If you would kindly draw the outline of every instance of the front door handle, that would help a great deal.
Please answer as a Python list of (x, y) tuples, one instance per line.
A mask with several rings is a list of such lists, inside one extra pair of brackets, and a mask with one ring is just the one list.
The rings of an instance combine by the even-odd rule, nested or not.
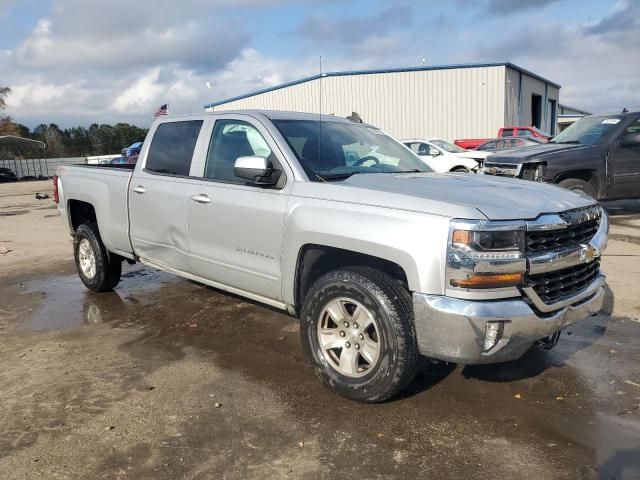
[(146, 190), (143, 186), (139, 185), (132, 189), (135, 193), (142, 194), (146, 192)]
[(205, 194), (197, 194), (199, 195), (194, 195), (190, 198), (194, 201), (198, 203), (204, 203), (202, 204), (210, 203), (211, 201), (209, 197)]

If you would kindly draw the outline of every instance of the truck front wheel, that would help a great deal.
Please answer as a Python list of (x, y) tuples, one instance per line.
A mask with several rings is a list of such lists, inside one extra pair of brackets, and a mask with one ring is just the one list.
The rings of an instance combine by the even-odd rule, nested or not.
[(306, 296), (301, 312), (301, 336), (304, 349), (316, 374), (327, 386), (341, 395), (356, 401), (371, 403), (382, 402), (396, 395), (412, 381), (417, 370), (418, 353), (413, 322), (413, 308), (410, 294), (399, 282), (381, 271), (365, 267), (350, 267), (327, 273), (315, 282)]
[(588, 195), (593, 198), (595, 198), (596, 194), (594, 187), (590, 183), (580, 179), (569, 178), (559, 182), (559, 186), (569, 189), (569, 190), (582, 192)]
[(96, 222), (82, 224), (76, 229), (74, 239), (74, 257), (78, 273), (85, 286), (91, 290), (99, 292), (112, 290), (119, 282), (121, 275), (122, 262), (119, 256), (109, 254), (101, 240)]

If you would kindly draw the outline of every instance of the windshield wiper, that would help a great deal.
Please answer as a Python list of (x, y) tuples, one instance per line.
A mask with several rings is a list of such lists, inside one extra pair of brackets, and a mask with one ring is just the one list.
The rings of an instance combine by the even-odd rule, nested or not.
[(346, 179), (353, 175), (360, 173), (361, 172), (347, 172), (343, 173), (326, 175), (320, 175), (316, 173), (315, 175), (318, 179), (322, 181), (327, 182), (334, 180), (341, 180)]
[(552, 141), (548, 143), (561, 144), (581, 144), (581, 142), (576, 140), (573, 140), (569, 141), (562, 141), (560, 142)]

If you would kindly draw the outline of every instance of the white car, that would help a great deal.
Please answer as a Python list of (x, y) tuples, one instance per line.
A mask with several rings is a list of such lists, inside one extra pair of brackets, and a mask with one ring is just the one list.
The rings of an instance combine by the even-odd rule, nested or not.
[(470, 152), (444, 140), (438, 139), (420, 140), (422, 139), (408, 139), (401, 142), (415, 153), (431, 168), (438, 173), (453, 172), (472, 172), (477, 173), (479, 167), (479, 163)]

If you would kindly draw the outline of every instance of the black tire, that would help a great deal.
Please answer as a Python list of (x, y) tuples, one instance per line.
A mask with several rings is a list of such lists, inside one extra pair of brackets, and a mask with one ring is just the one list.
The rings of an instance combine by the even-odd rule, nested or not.
[[(375, 403), (384, 401), (398, 394), (413, 380), (418, 368), (418, 353), (413, 318), (413, 309), (411, 295), (402, 284), (384, 273), (368, 267), (350, 267), (327, 273), (315, 282), (305, 297), (301, 312), (301, 337), (304, 350), (315, 373), (328, 387), (343, 396), (358, 402)], [(321, 350), (318, 335), (320, 316), (325, 306), (332, 300), (345, 297), (357, 301), (369, 310), (380, 328), (380, 353), (378, 361), (363, 376), (356, 378), (344, 375), (328, 363)]]
[[(74, 257), (78, 273), (85, 286), (89, 289), (98, 292), (110, 291), (119, 283), (121, 275), (122, 264), (121, 257), (109, 253), (106, 249), (100, 237), (98, 227), (95, 222), (81, 224), (75, 231), (74, 242)], [(79, 252), (79, 246), (83, 239), (87, 239), (95, 257), (95, 275), (91, 278), (84, 274), (80, 265)]]
[(593, 198), (597, 197), (596, 196), (595, 188), (590, 183), (580, 179), (569, 178), (559, 182), (559, 186), (569, 189), (569, 190), (582, 192), (588, 195)]
[(456, 173), (469, 173), (469, 170), (465, 167), (455, 167), (449, 172)]

